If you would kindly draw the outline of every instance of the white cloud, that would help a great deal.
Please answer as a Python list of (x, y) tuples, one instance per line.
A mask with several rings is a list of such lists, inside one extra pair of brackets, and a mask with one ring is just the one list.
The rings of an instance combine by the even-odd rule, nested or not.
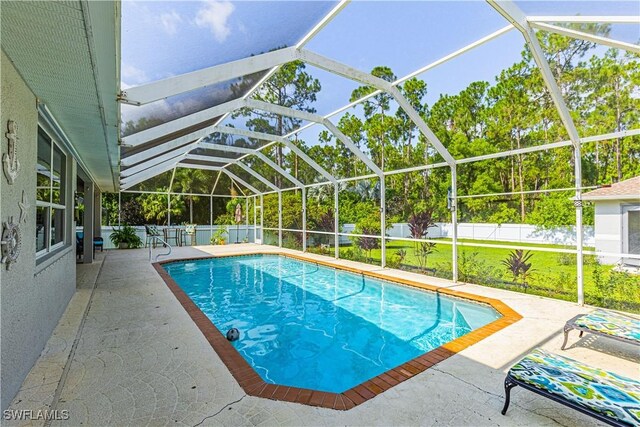
[(199, 27), (209, 28), (218, 42), (222, 42), (228, 37), (231, 32), (228, 21), (235, 8), (235, 7), (229, 0), (210, 0), (205, 2), (204, 7), (199, 10), (196, 15), (195, 22)]
[(128, 86), (133, 85), (141, 84), (146, 82), (149, 80), (148, 77), (144, 71), (134, 66), (129, 64), (123, 63), (121, 67), (121, 80), (124, 85), (126, 80)]
[(167, 34), (172, 35), (176, 34), (178, 29), (178, 25), (182, 23), (183, 21), (182, 17), (175, 11), (170, 12), (161, 14), (159, 19), (163, 29)]

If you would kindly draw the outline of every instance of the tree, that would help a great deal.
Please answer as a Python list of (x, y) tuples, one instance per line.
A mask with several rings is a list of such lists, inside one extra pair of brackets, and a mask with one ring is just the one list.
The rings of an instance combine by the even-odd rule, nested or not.
[(196, 196), (191, 194), (205, 194), (211, 191), (213, 184), (208, 178), (208, 177), (204, 170), (185, 168), (176, 168), (173, 183), (173, 190), (178, 193), (192, 193), (182, 196), (188, 204), (189, 208), (189, 223), (194, 224), (193, 202), (198, 200), (202, 196)]
[[(306, 67), (302, 61), (294, 61), (283, 65), (279, 69), (272, 77), (267, 80), (253, 96), (254, 99), (277, 105), (312, 113), (316, 112), (311, 104), (316, 101), (316, 95), (321, 89), (320, 82), (305, 71)], [(270, 112), (244, 109), (237, 113), (233, 117), (241, 116), (250, 117), (246, 122), (246, 126), (251, 130), (279, 135), (284, 135), (299, 127), (302, 120), (288, 116), (283, 116)], [(278, 143), (275, 147), (275, 159), (277, 164), (282, 167), (284, 163), (282, 146)], [(281, 187), (281, 177), (277, 176), (277, 185)]]

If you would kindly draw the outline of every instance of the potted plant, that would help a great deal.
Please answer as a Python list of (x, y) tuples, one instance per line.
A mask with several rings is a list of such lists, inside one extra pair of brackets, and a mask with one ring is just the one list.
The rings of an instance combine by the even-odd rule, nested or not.
[(226, 241), (226, 227), (219, 227), (211, 238), (211, 244), (216, 245), (225, 245)]
[(142, 246), (142, 242), (139, 236), (137, 236), (135, 228), (129, 225), (124, 225), (121, 227), (113, 230), (111, 234), (110, 239), (113, 243), (113, 244), (121, 249), (134, 248), (138, 248)]

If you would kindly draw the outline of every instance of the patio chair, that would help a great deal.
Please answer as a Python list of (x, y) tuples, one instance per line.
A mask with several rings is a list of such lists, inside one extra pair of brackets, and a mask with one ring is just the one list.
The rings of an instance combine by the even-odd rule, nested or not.
[(564, 341), (561, 349), (564, 350), (567, 343), (569, 332), (574, 329), (580, 331), (579, 337), (582, 337), (585, 332), (614, 339), (631, 344), (640, 345), (640, 319), (600, 309), (598, 309), (590, 313), (579, 315), (567, 321), (564, 327)]
[(156, 243), (156, 239), (153, 237), (159, 237), (161, 234), (156, 225), (144, 225), (146, 234), (145, 247), (145, 248), (152, 244), (155, 249)]
[(170, 240), (173, 240), (176, 246), (180, 246), (180, 230), (176, 228), (168, 228), (168, 227), (163, 229), (163, 233), (164, 241), (168, 244), (170, 244)]
[(104, 243), (104, 239), (101, 237), (95, 237), (93, 238), (94, 252), (94, 256), (96, 248), (100, 248), (100, 252), (103, 252)]
[[(76, 257), (78, 258), (83, 255), (84, 247), (84, 232), (76, 232)], [(93, 237), (93, 254), (95, 257), (96, 248), (99, 247), (102, 253), (104, 244), (104, 239), (101, 237)]]
[(189, 240), (189, 245), (194, 246), (196, 243), (196, 232), (197, 224), (185, 224), (184, 235), (184, 241), (182, 242), (186, 247), (187, 243), (187, 240)]
[(83, 252), (83, 232), (76, 232), (76, 257), (79, 258), (82, 256)]
[(510, 392), (513, 387), (518, 386), (588, 415), (606, 424), (617, 426), (633, 426), (640, 425), (640, 381), (628, 378), (582, 364), (574, 360), (539, 349), (535, 349), (514, 365), (508, 372), (504, 382), (506, 402), (501, 413), (505, 415), (510, 403)]

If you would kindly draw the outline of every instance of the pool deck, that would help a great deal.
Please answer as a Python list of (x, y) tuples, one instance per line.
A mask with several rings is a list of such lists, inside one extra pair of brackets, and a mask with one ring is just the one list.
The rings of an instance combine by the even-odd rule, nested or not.
[[(511, 365), (536, 346), (636, 379), (640, 371), (640, 354), (635, 346), (587, 334), (580, 339), (577, 332), (571, 333), (567, 350), (561, 351), (563, 324), (573, 316), (593, 309), (571, 303), (474, 285), (454, 284), (450, 281), (311, 254), (305, 256), (367, 271), (382, 272), (387, 275), (500, 300), (522, 315), (522, 319), (347, 412), (247, 396), (148, 260), (148, 250), (105, 251), (93, 265), (78, 265), (78, 289), (45, 349), (9, 409), (24, 410), (54, 409), (70, 418), (50, 425), (163, 425), (182, 426), (211, 425), (491, 425), (548, 425), (585, 426), (598, 425), (593, 419), (519, 388), (513, 389), (510, 409), (505, 417), (499, 413), (504, 402), (503, 382), (505, 374)], [(174, 248), (171, 258), (192, 258), (214, 254), (276, 251), (289, 252), (285, 249), (249, 244)], [(43, 420), (27, 422), (3, 421), (3, 425), (43, 425)]]

